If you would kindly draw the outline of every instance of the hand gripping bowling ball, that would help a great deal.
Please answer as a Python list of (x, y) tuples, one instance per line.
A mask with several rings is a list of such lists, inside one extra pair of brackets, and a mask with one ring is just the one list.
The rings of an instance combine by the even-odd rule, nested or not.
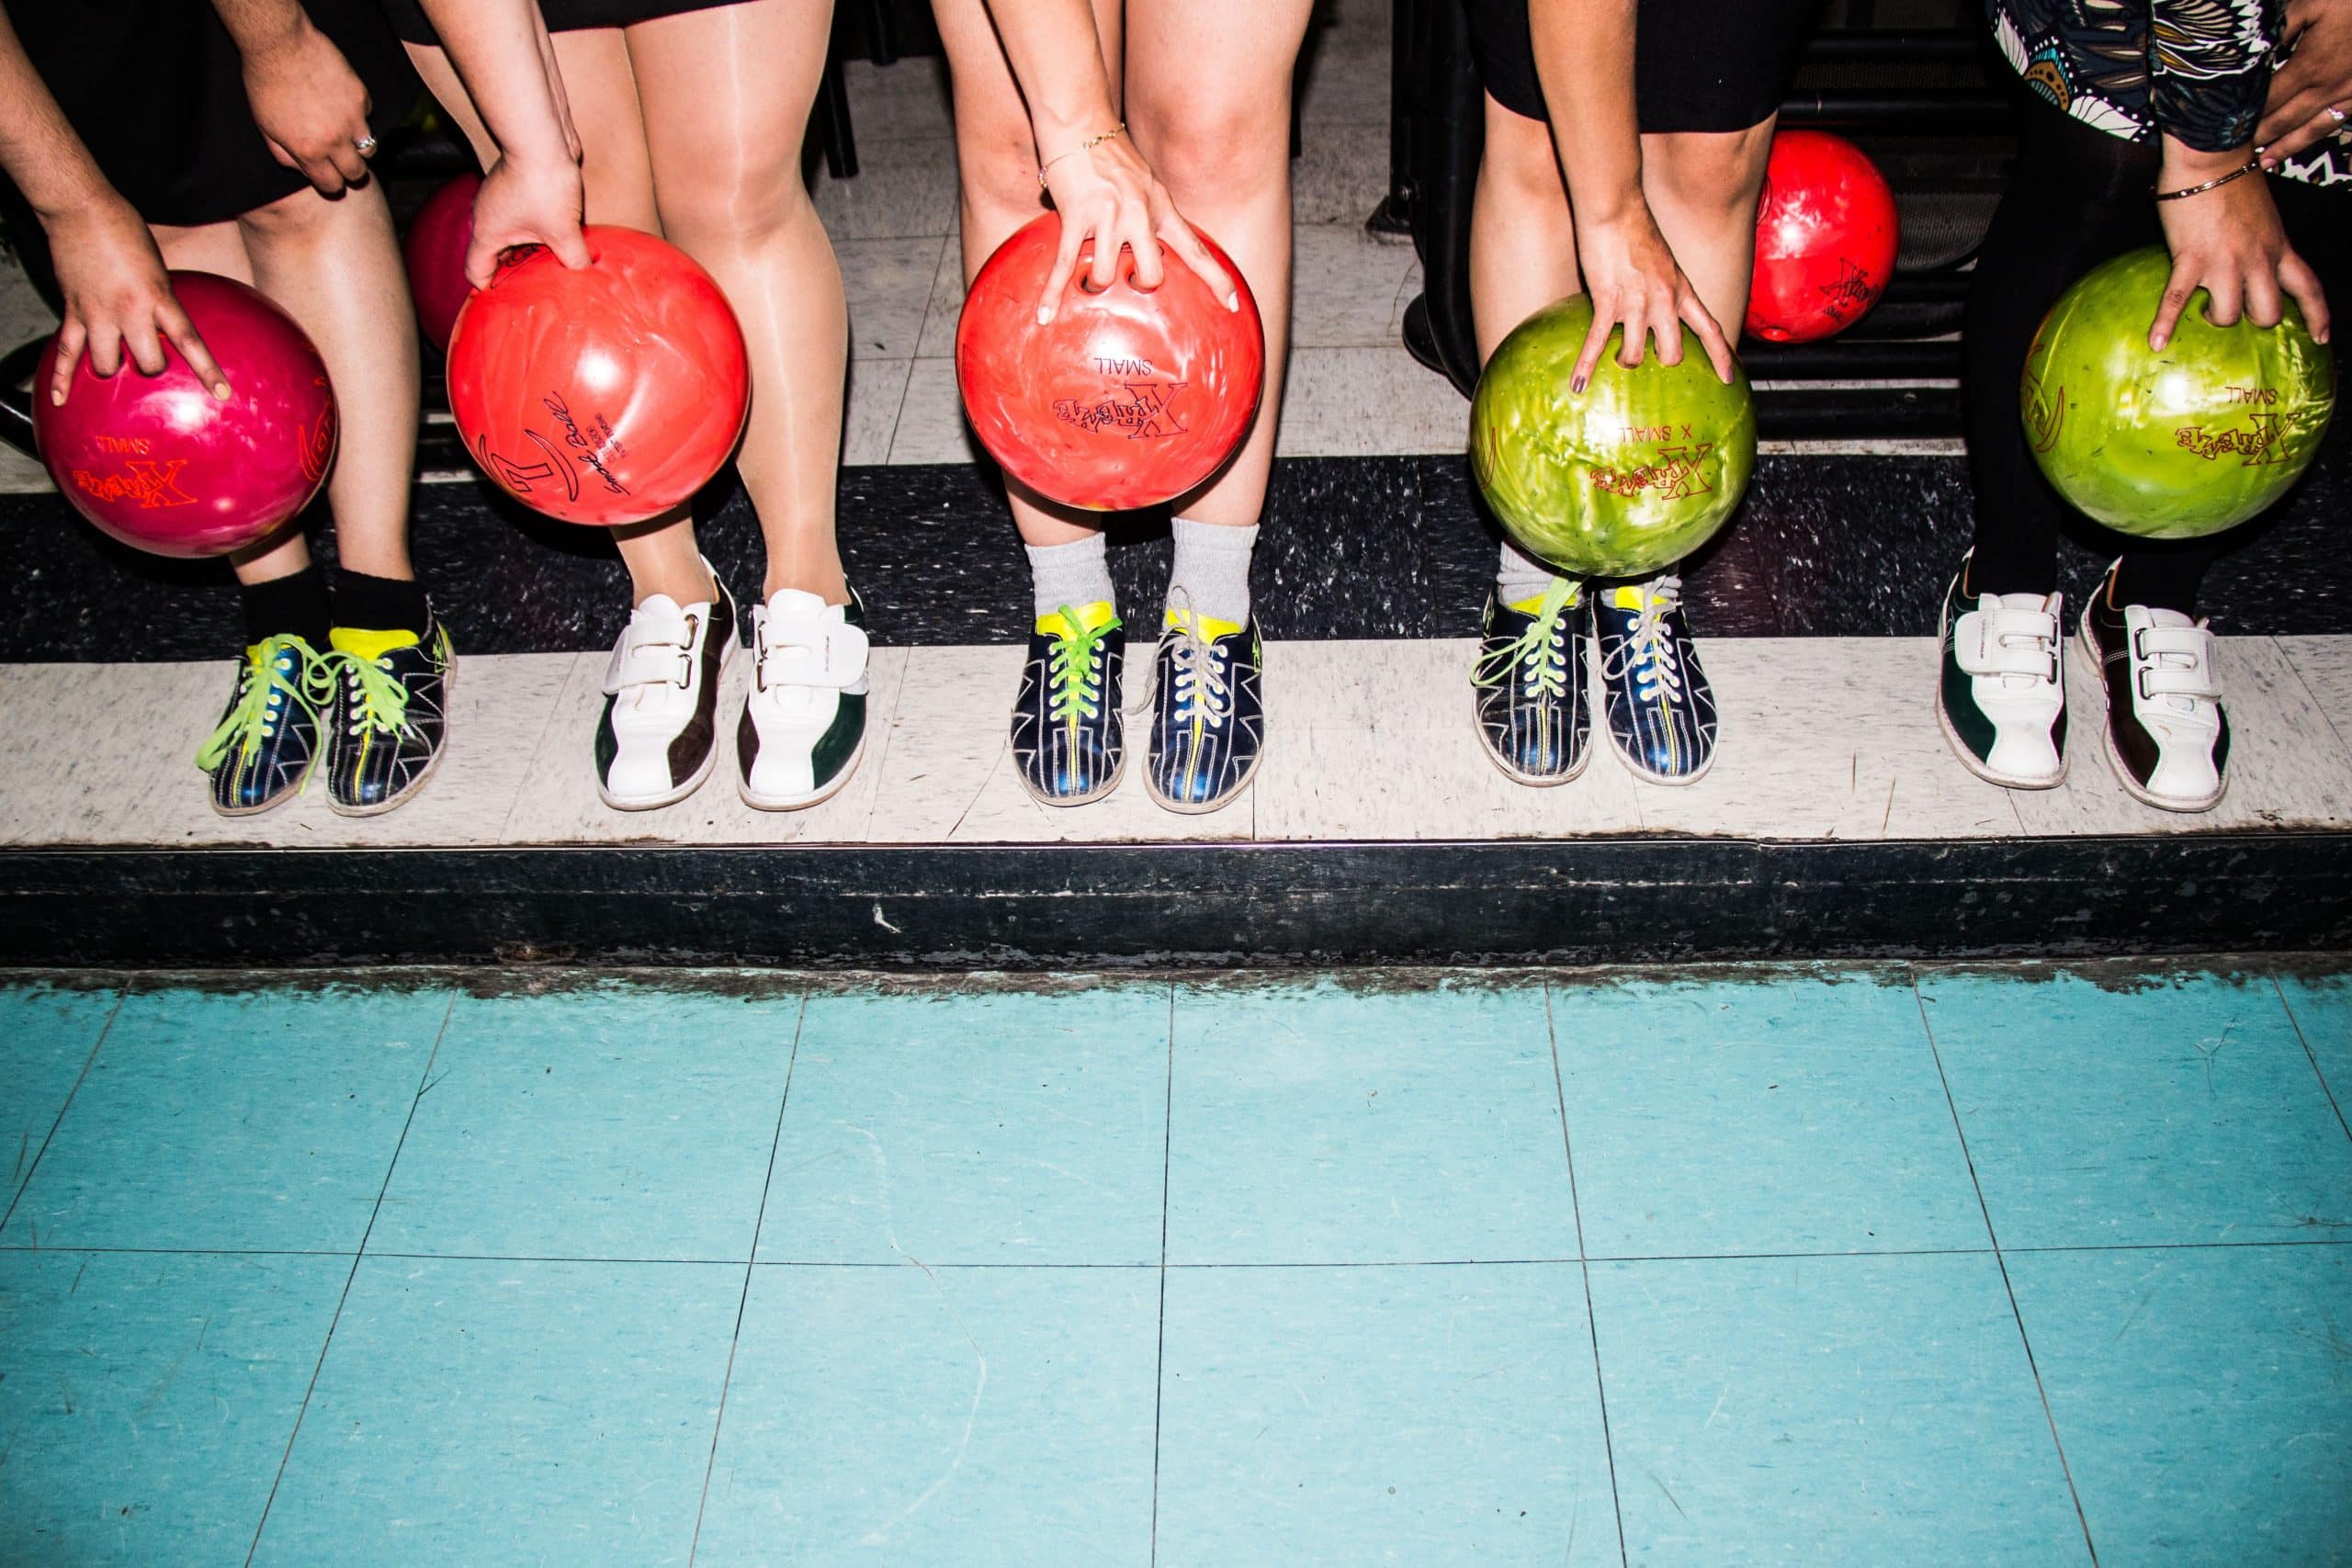
[(1040, 326), (1035, 315), (1059, 242), (1059, 217), (1049, 212), (1023, 227), (987, 260), (967, 294), (956, 340), (959, 385), (972, 428), (1007, 473), (1046, 499), (1090, 510), (1131, 510), (1171, 501), (1210, 479), (1244, 439), (1257, 415), (1264, 373), (1263, 334), (1256, 304), (1238, 268), (1204, 233), (1202, 240), (1237, 283), (1242, 308), (1228, 312), (1204, 281), (1170, 252), (1162, 285), (1148, 293), (1134, 284), (1132, 254), (1123, 254), (1116, 281), (1098, 294), (1081, 280), (1086, 261), (1065, 285), (1054, 321)]
[(2155, 245), (2108, 261), (2075, 282), (2046, 315), (2028, 353), (2019, 402), (2027, 438), (2044, 477), (2077, 510), (2118, 531), (2153, 540), (2199, 537), (2222, 531), (2269, 508), (2312, 464), (2332, 414), (2336, 386), (2331, 353), (2312, 340), (2291, 300), (2278, 327), (2261, 329), (2245, 321), (2222, 328), (2205, 319), (2205, 292), (2195, 294), (2165, 350), (2152, 351), (2146, 339), (2172, 269), (2167, 251)]
[(1845, 139), (1819, 130), (1793, 130), (1778, 132), (1772, 142), (1758, 216), (1755, 257), (1745, 329), (1751, 337), (1772, 342), (1802, 343), (1826, 338), (1849, 327), (1875, 305), (1893, 275), (1900, 238), (1897, 212), (1888, 182), (1867, 155)]
[(482, 183), (480, 175), (466, 174), (444, 185), (419, 209), (403, 241), (403, 260), (417, 316), (426, 338), (446, 354), (458, 313), (472, 290), (465, 276), (465, 260), (471, 241), (473, 206)]
[(502, 267), (488, 288), (473, 293), (458, 314), (448, 354), (448, 387), (454, 422), (474, 459), (492, 479), (527, 506), (560, 520), (594, 526), (642, 522), (683, 504), (725, 464), (740, 438), (750, 400), (748, 357), (739, 323), (717, 283), (684, 254), (657, 237), (619, 227), (588, 226), (584, 231), (593, 264), (575, 272), (537, 247)]
[(172, 290), (219, 364), (232, 393), (220, 400), (166, 342), (164, 372), (149, 378), (127, 360), (113, 377), (100, 378), (83, 361), (62, 407), (53, 404), (47, 391), (57, 351), (54, 340), (40, 359), (33, 401), (34, 433), (42, 458), (63, 496), (98, 528), (127, 545), (164, 557), (200, 558), (234, 552), (267, 537), (309, 504), (332, 467), (338, 434), (337, 406), (325, 366), (312, 343), (288, 314), (249, 286), (205, 272), (170, 272)]
[(1681, 365), (1664, 367), (1651, 355), (1631, 370), (1616, 363), (1622, 334), (1613, 331), (1584, 393), (1571, 391), (1571, 375), (1593, 317), (1590, 299), (1577, 294), (1536, 312), (1502, 342), (1485, 368), (1472, 404), (1471, 455), (1474, 474), (1491, 508), (1521, 547), (1568, 575), (1632, 578), (1650, 576), (1679, 561), (1711, 538), (1737, 506), (1753, 470), (1757, 440), (1756, 412), (1744, 372), (1727, 385), (1717, 378), (1696, 335), (1684, 328)]

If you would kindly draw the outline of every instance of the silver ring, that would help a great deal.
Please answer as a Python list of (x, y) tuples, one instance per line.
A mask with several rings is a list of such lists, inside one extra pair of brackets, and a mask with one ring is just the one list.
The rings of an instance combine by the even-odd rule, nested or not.
[[(358, 153), (365, 158), (375, 152), (379, 144), (378, 139), (371, 135), (367, 135), (355, 140), (354, 145)], [(2343, 117), (2339, 111), (2337, 118), (2340, 121)]]
[(2324, 106), (2324, 111), (2339, 126), (2345, 123), (2347, 118), (2347, 113), (2343, 107), (2334, 105)]

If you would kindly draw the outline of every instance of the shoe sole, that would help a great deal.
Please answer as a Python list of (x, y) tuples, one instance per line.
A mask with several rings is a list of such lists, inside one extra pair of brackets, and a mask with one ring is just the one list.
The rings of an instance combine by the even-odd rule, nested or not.
[[(661, 796), (638, 799), (618, 797), (607, 791), (600, 775), (598, 781), (598, 795), (608, 808), (625, 812), (638, 812), (660, 809), (684, 801), (697, 792), (714, 773), (721, 747), (715, 722), (711, 747), (704, 761), (690, 778)], [(723, 683), (740, 650), (740, 642), (730, 631), (729, 645), (713, 682)]]
[(867, 736), (862, 733), (858, 745), (840, 773), (828, 784), (808, 795), (794, 796), (764, 796), (754, 794), (738, 769), (738, 794), (744, 804), (752, 809), (772, 812), (786, 812), (806, 809), (823, 803), (842, 790), (858, 771), (866, 747)]
[(2100, 704), (2099, 725), (2103, 751), (2113, 777), (2129, 796), (2152, 808), (2181, 815), (2205, 814), (2215, 808), (2227, 793), (2227, 773), (2222, 776), (2221, 786), (2211, 795), (2194, 803), (2157, 795), (2137, 782), (2115, 746), (2102, 663), (2097, 643), (2089, 630), (2087, 605), (2073, 643), (2075, 653), (2086, 662)]
[(1512, 782), (1528, 787), (1545, 788), (1566, 784), (1579, 778), (1589, 763), (1593, 751), (1589, 735), (1570, 766), (1564, 773), (1539, 775), (1525, 773), (1512, 766), (1487, 742), (1483, 723), (1477, 712), (1477, 691), (1475, 685), (1472, 694), (1474, 725), (1480, 752), (1504, 776)]
[(247, 807), (224, 807), (208, 792), (208, 802), (218, 816), (232, 819), (255, 817), (278, 808), (306, 790), (309, 780), (319, 765), (319, 754), (315, 752), (291, 785), (262, 804)]
[(1233, 804), (1248, 790), (1263, 761), (1263, 746), (1243, 774), (1229, 790), (1211, 802), (1179, 802), (1163, 794), (1150, 777), (1147, 777), (1147, 791), (1154, 801), (1163, 808), (1173, 813), (1190, 816), (1204, 816), (1222, 810)]
[(1124, 779), (1127, 758), (1123, 750), (1119, 761), (1113, 771), (1108, 780), (1094, 790), (1083, 795), (1055, 795), (1038, 789), (1024, 773), (1016, 773), (1023, 787), (1033, 800), (1044, 806), (1059, 808), (1087, 805), (1106, 797), (1115, 792)]
[(454, 689), (457, 662), (454, 654), (444, 671), (443, 681), (445, 727), (442, 745), (434, 751), (424, 768), (400, 792), (379, 803), (365, 806), (345, 805), (334, 799), (330, 792), (329, 808), (341, 817), (361, 818), (383, 815), (399, 807), (416, 795), (436, 773), (447, 750), (448, 739), (446, 716), (450, 711), (446, 699)]
[[(2042, 791), (2059, 787), (2066, 779), (2069, 761), (2062, 750), (2058, 773), (2045, 780), (2003, 773), (1987, 766), (1961, 740), (1941, 700), (1940, 676), (1942, 651), (1949, 626), (1948, 617), (1939, 615), (1938, 637), (1939, 685), (1933, 706), (1939, 730), (1956, 760), (1974, 777), (2002, 788), (2029, 791)], [(2063, 678), (2061, 683), (2062, 713), (2064, 697)]]

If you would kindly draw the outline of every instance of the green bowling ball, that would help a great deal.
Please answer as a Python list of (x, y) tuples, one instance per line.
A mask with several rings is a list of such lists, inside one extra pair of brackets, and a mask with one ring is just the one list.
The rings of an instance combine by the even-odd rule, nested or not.
[(1584, 393), (1570, 390), (1571, 375), (1594, 313), (1589, 298), (1577, 294), (1540, 310), (1511, 333), (1490, 357), (1474, 397), (1470, 446), (1474, 474), (1491, 508), (1521, 547), (1568, 575), (1643, 578), (1672, 567), (1711, 538), (1738, 505), (1754, 468), (1757, 444), (1756, 415), (1744, 372), (1727, 385), (1717, 378), (1696, 335), (1684, 328), (1682, 363), (1669, 368), (1650, 356), (1632, 370), (1616, 364), (1622, 334), (1614, 330)]
[(2313, 461), (2333, 412), (2335, 382), (2331, 353), (2313, 341), (2291, 300), (2278, 327), (2216, 326), (2205, 319), (2207, 294), (2196, 293), (2165, 351), (2151, 351), (2146, 337), (2171, 272), (2170, 257), (2162, 246), (2150, 246), (2108, 261), (2075, 282), (2045, 316), (2027, 355), (2019, 400), (2025, 433), (2043, 476), (2070, 503), (2093, 519), (2122, 533), (2156, 540), (2215, 535), (2272, 506)]

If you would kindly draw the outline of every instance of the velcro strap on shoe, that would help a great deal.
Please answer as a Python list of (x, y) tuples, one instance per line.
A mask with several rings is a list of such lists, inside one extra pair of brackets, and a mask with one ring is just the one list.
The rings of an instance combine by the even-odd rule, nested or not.
[(786, 685), (834, 690), (848, 690), (865, 677), (870, 651), (869, 638), (864, 628), (837, 620), (787, 620), (778, 615), (766, 623), (759, 675), (763, 686)]
[(667, 683), (685, 687), (692, 682), (691, 649), (685, 645), (673, 642), (651, 641), (631, 641), (626, 637), (616, 647), (603, 682), (602, 694), (610, 696), (633, 687)]
[(2177, 697), (2215, 701), (2222, 695), (2215, 664), (2216, 640), (2211, 631), (2203, 626), (2183, 627), (2149, 626), (2139, 629), (2134, 637), (2135, 677), (2141, 694), (2149, 699)]
[(1954, 657), (1968, 675), (2054, 680), (2058, 617), (2048, 613), (1999, 607), (1969, 612), (1960, 616), (1954, 626)]

